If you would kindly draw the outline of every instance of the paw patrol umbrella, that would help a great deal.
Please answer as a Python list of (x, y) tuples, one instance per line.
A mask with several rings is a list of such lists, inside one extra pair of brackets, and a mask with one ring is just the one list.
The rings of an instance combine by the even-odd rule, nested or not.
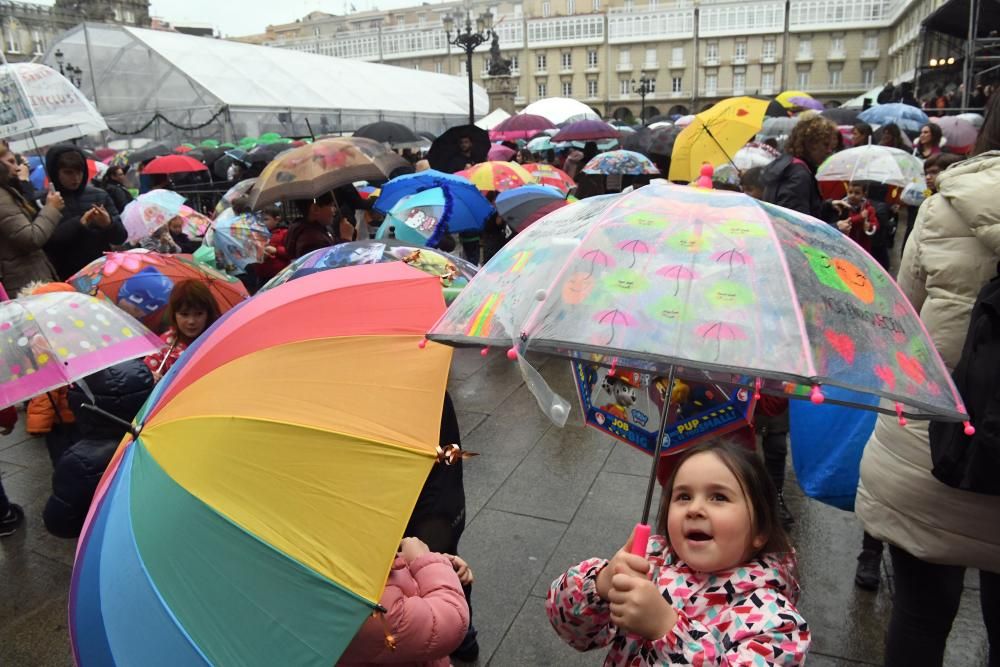
[(122, 443), (99, 486), (78, 545), (70, 592), (70, 631), (76, 663), (82, 667), (238, 665), (242, 667), (333, 666), (365, 620), (376, 611), (398, 544), (423, 484), (436, 460), (441, 414), (451, 355), (449, 347), (419, 342), (444, 307), (438, 280), (400, 263), (353, 267), (306, 277), (260, 295), (226, 315), (188, 349), (160, 383), (134, 422), (139, 435)]

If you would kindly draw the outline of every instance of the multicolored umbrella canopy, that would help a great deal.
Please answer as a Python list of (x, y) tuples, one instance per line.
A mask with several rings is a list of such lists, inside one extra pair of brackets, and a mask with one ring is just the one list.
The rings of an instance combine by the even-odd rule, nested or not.
[(585, 165), (582, 170), (584, 173), (609, 175), (613, 174), (626, 175), (658, 175), (660, 172), (652, 161), (644, 155), (629, 150), (615, 150), (598, 154)]
[(444, 309), (439, 280), (398, 262), (312, 275), (261, 294), (220, 320), (173, 366), (134, 421), (140, 434), (122, 444), (99, 485), (79, 542), (70, 590), (70, 632), (77, 665), (208, 665), (275, 666), (333, 665), (377, 605), (402, 534), (423, 484), (437, 458), (440, 418), (452, 351), (437, 344), (418, 346), (426, 330)]
[(919, 108), (904, 103), (889, 103), (872, 106), (859, 114), (858, 119), (870, 124), (879, 125), (896, 124), (903, 132), (913, 135), (918, 134), (922, 126), (930, 122), (928, 116)]
[(456, 175), (468, 179), (482, 192), (488, 192), (493, 191), (500, 192), (535, 182), (534, 177), (520, 165), (515, 163), (498, 161), (488, 161), (477, 164), (470, 168), (456, 173)]
[(235, 199), (241, 196), (247, 195), (252, 187), (257, 182), (257, 178), (248, 178), (237, 183), (224, 193), (220, 200), (216, 205), (215, 211), (215, 215), (219, 215), (227, 208), (231, 208)]
[(967, 419), (949, 374), (912, 306), (890, 277), (868, 254), (829, 224), (736, 193), (657, 183), (623, 195), (589, 198), (547, 216), (511, 240), (477, 275), (431, 332), (432, 339), (462, 344), (515, 345), (521, 354), (537, 351), (665, 375), (674, 366), (727, 383), (753, 377), (764, 392), (822, 401), (822, 385), (832, 385), (884, 398), (877, 409), (918, 418)]
[(532, 175), (538, 184), (557, 188), (565, 194), (576, 188), (576, 183), (566, 172), (552, 165), (541, 163), (529, 163), (522, 166)]
[(415, 246), (389, 240), (377, 241), (356, 241), (316, 250), (294, 261), (263, 286), (258, 293), (274, 288), (289, 281), (319, 272), (351, 266), (389, 262), (403, 262), (428, 274), (439, 277), (446, 303), (450, 303), (460, 291), (476, 274), (478, 267), (465, 260), (440, 250), (419, 246)]
[(212, 224), (211, 219), (188, 206), (182, 205), (177, 215), (181, 217), (184, 223), (183, 230), (184, 234), (191, 238), (199, 238), (205, 236)]
[(127, 232), (127, 242), (134, 242), (150, 236), (180, 213), (185, 201), (183, 196), (172, 191), (161, 189), (155, 189), (141, 195), (126, 205), (121, 214), (122, 222)]
[(310, 199), (340, 186), (363, 180), (378, 182), (387, 180), (398, 170), (412, 170), (412, 166), (381, 143), (368, 139), (351, 137), (322, 139), (310, 144), (286, 151), (266, 166), (249, 194), (251, 207), (258, 209), (268, 204), (284, 199)]
[(31, 397), (70, 383), (125, 360), (150, 354), (161, 347), (162, 341), (128, 314), (103, 300), (73, 292), (52, 292), (0, 302), (0, 408), (12, 405)]
[(721, 101), (708, 110), (697, 115), (692, 123), (683, 129), (676, 138), (670, 164), (669, 176), (671, 180), (693, 182), (698, 178), (702, 165), (706, 163), (717, 166), (730, 161), (733, 155), (761, 129), (769, 102), (749, 97), (737, 97)]
[[(552, 187), (541, 185), (530, 185), (500, 193), (497, 198), (495, 204), (498, 213), (503, 219), (506, 224), (516, 231), (520, 231), (526, 227), (529, 220), (533, 222), (538, 219), (535, 215), (541, 208), (549, 206), (555, 203), (567, 204), (564, 192)], [(558, 206), (549, 210), (555, 210)]]
[(888, 200), (897, 200), (903, 189), (912, 185), (923, 189), (924, 183), (923, 163), (920, 159), (903, 150), (879, 145), (866, 145), (834, 153), (817, 168), (816, 177), (821, 191), (826, 198), (841, 198), (845, 195), (849, 184), (855, 182), (882, 184), (888, 186)]
[(216, 218), (205, 238), (205, 245), (209, 245), (221, 254), (223, 262), (237, 272), (245, 271), (250, 264), (263, 262), (264, 250), (270, 238), (270, 232), (255, 214), (235, 214), (230, 208)]
[(781, 106), (787, 109), (791, 109), (797, 106), (801, 106), (797, 103), (807, 100), (813, 100), (812, 96), (805, 92), (797, 90), (786, 90), (776, 96), (775, 99)]
[(387, 214), (376, 235), (376, 239), (395, 238), (402, 242), (421, 246), (436, 247), (443, 236), (449, 233), (471, 232), (481, 230), (488, 215), (477, 215), (476, 211), (466, 206), (462, 199), (450, 196), (444, 188), (432, 188), (402, 198)]
[(138, 319), (156, 332), (167, 328), (164, 317), (170, 294), (176, 282), (192, 279), (204, 282), (213, 296), (222, 314), (249, 297), (246, 289), (240, 281), (183, 255), (167, 255), (141, 250), (124, 252), (108, 252), (85, 267), (67, 280), (78, 292), (98, 296), (103, 295), (123, 310)]

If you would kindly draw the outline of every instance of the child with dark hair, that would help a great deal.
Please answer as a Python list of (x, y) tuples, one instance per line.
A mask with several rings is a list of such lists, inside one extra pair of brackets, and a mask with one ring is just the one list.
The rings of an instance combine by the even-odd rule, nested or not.
[(876, 211), (867, 198), (868, 189), (864, 183), (850, 183), (847, 188), (847, 194), (844, 199), (831, 202), (838, 213), (836, 225), (838, 229), (853, 240), (867, 252), (871, 253), (872, 246), (871, 237), (877, 232), (879, 224)]
[(775, 488), (759, 457), (736, 443), (714, 441), (698, 445), (687, 451), (664, 489), (657, 536), (650, 537), (645, 555), (631, 553), (634, 536), (609, 560), (593, 558), (576, 565), (551, 583), (546, 606), (551, 625), (565, 641), (581, 652), (610, 646), (604, 665), (742, 664), (796, 666), (804, 663), (811, 641), (809, 628), (794, 606), (799, 592), (795, 574), (796, 558), (780, 522)]
[(191, 344), (220, 317), (219, 308), (207, 285), (201, 281), (192, 279), (179, 282), (173, 287), (167, 307), (166, 317), (170, 327), (161, 337), (165, 344), (161, 350), (145, 358), (145, 364), (153, 375), (154, 381), (158, 382)]
[(283, 224), (281, 209), (276, 206), (268, 206), (263, 209), (260, 214), (262, 221), (271, 234), (268, 244), (264, 249), (265, 260), (254, 267), (258, 278), (261, 284), (271, 279), (291, 262), (286, 245), (288, 230)]

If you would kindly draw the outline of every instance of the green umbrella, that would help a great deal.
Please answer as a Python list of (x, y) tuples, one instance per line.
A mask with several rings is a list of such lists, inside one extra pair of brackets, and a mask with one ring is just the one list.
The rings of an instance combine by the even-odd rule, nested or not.
[(251, 147), (257, 144), (259, 140), (257, 137), (246, 137), (240, 138), (239, 145), (245, 147)]
[(258, 139), (258, 143), (266, 144), (275, 143), (279, 142), (282, 138), (280, 134), (273, 132), (269, 132), (261, 135)]
[(225, 142), (219, 145), (220, 148), (232, 149), (238, 147), (234, 144), (230, 142)]
[(201, 147), (210, 148), (216, 148), (220, 147), (220, 142), (214, 139), (205, 139), (200, 144)]
[(213, 247), (203, 245), (193, 253), (193, 257), (197, 262), (208, 266), (212, 268), (218, 269), (216, 262), (215, 251)]

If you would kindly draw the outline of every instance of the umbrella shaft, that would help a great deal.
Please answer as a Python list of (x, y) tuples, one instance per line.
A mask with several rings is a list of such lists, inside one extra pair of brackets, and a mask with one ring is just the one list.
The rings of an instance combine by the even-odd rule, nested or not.
[(663, 446), (663, 441), (666, 435), (675, 372), (675, 368), (672, 364), (669, 371), (659, 429), (655, 443), (651, 467), (644, 504), (641, 523), (648, 525), (653, 493), (657, 479), (658, 466)]

